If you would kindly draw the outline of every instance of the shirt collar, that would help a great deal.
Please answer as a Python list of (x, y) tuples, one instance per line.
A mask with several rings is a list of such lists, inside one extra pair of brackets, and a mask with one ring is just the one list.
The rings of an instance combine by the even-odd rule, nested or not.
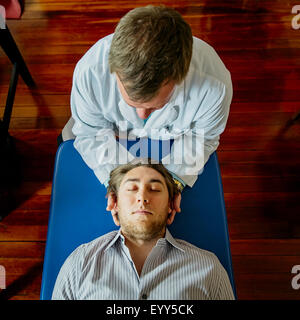
[[(161, 238), (157, 241), (156, 246), (163, 245), (167, 242), (173, 246), (175, 248), (183, 252), (185, 252), (184, 248), (182, 247), (180, 243), (177, 242), (175, 238), (174, 239), (170, 232), (166, 227), (166, 231), (165, 236), (164, 238)], [(121, 230), (120, 228), (114, 237), (108, 245), (104, 251), (108, 250), (111, 247), (116, 243), (119, 238), (125, 246), (125, 239), (123, 235), (121, 234)]]
[(124, 242), (125, 244), (125, 240), (122, 234), (121, 235), (121, 230), (120, 227), (117, 233), (116, 233), (114, 237), (108, 245), (104, 251), (106, 251), (115, 244), (117, 240), (121, 237), (121, 238)]
[(166, 227), (166, 232), (165, 237), (158, 240), (157, 245), (159, 242), (166, 241), (169, 243), (175, 248), (183, 252), (185, 252), (184, 248), (182, 247), (180, 243), (177, 242), (175, 238), (173, 238), (173, 237), (168, 229)]

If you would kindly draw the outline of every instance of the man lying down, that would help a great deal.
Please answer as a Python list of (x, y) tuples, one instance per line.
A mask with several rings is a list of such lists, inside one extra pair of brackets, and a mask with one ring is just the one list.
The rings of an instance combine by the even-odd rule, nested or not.
[(109, 184), (107, 191), (115, 195), (115, 206), (112, 212), (112, 217), (115, 224), (120, 227), (118, 231), (113, 231), (78, 247), (67, 259), (59, 272), (51, 299), (75, 299), (79, 300), (90, 299), (120, 300), (157, 299), (172, 300), (235, 299), (227, 273), (216, 256), (212, 253), (201, 249), (183, 240), (174, 239), (166, 227), (173, 222), (176, 212), (172, 208), (172, 199), (179, 191), (177, 186), (172, 177), (162, 164), (151, 164), (144, 160), (119, 166), (111, 172)]

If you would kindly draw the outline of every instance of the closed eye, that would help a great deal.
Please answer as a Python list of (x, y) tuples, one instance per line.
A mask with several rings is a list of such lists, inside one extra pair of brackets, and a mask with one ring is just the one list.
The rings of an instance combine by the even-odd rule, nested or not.
[(126, 191), (135, 191), (139, 188), (135, 185), (129, 185), (126, 189)]

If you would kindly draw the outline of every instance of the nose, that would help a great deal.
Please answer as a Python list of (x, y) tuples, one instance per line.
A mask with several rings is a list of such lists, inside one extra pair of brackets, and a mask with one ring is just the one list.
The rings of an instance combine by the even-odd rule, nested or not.
[(149, 198), (147, 196), (146, 192), (142, 190), (140, 190), (142, 191), (138, 193), (137, 198), (138, 203), (142, 203), (144, 204), (149, 203)]
[(150, 202), (146, 199), (142, 199), (144, 200), (141, 199), (138, 199), (138, 202), (143, 203), (145, 203), (143, 204)]
[(151, 109), (137, 108), (136, 111), (137, 111), (137, 115), (142, 119), (147, 119), (152, 112), (152, 110)]

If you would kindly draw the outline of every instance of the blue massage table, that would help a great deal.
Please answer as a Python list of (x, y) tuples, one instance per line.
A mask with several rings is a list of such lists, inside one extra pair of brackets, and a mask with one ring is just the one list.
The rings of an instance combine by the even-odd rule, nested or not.
[[(69, 140), (62, 143), (58, 148), (55, 161), (47, 238), (40, 296), (41, 300), (51, 299), (52, 293), (58, 273), (65, 260), (73, 250), (81, 244), (92, 240), (106, 233), (117, 229), (112, 219), (111, 214), (105, 210), (107, 204), (106, 189), (98, 180), (91, 169), (86, 165), (80, 155), (75, 149), (73, 145), (74, 140)], [(216, 151), (210, 157), (193, 188), (185, 187), (182, 194), (181, 213), (176, 214), (174, 222), (169, 228), (174, 237), (183, 239), (201, 248), (214, 252), (228, 273), (235, 296), (236, 292), (234, 281), (226, 214), (219, 166)], [(160, 141), (160, 149), (158, 157), (164, 156), (163, 147)]]

